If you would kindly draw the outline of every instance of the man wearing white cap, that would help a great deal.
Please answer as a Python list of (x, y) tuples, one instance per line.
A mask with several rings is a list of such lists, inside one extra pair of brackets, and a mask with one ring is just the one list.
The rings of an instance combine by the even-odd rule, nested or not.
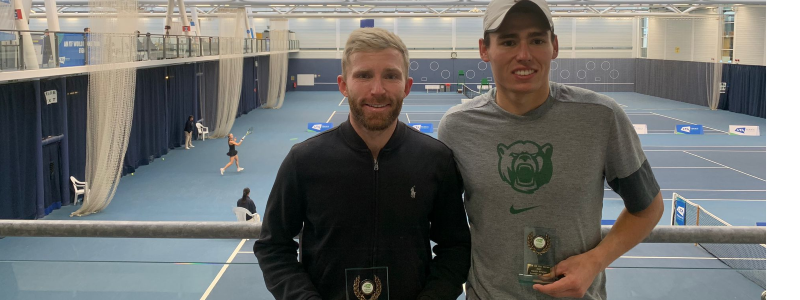
[[(440, 122), (438, 137), (453, 150), (465, 184), (465, 202), (472, 238), (472, 263), (467, 283), (467, 299), (544, 299), (559, 298), (606, 299), (604, 269), (646, 237), (661, 218), (664, 208), (661, 193), (636, 133), (625, 113), (611, 98), (594, 92), (549, 81), (550, 62), (558, 56), (558, 43), (550, 12), (544, 0), (494, 0), (488, 5), (484, 18), (484, 38), (479, 41), (481, 60), (491, 63), (496, 88), (468, 102), (451, 108)], [(603, 209), (604, 182), (623, 199), (625, 206), (608, 235), (602, 240), (600, 223)]]

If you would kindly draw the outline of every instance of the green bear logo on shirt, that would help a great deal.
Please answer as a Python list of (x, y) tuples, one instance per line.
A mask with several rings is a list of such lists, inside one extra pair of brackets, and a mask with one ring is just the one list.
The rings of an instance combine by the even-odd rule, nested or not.
[(499, 157), (498, 168), (501, 179), (512, 187), (516, 191), (528, 194), (532, 194), (537, 190), (550, 181), (553, 173), (553, 168), (551, 159), (553, 146), (548, 143), (541, 146), (534, 142), (530, 141), (517, 141), (507, 146), (503, 144), (498, 144), (497, 149)]

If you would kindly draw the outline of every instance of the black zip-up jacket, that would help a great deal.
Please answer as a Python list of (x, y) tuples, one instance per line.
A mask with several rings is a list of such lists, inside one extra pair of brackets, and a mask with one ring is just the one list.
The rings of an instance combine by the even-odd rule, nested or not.
[[(277, 300), (302, 300), (311, 299), (338, 300), (346, 298), (345, 291), (352, 288), (352, 283), (345, 283), (345, 268), (388, 267), (389, 290), (391, 299), (455, 299), (460, 295), (470, 267), (470, 237), (462, 197), (463, 184), (451, 151), (441, 142), (398, 121), (395, 131), (375, 160), (364, 141), (358, 136), (348, 120), (339, 126), (293, 146), (280, 167), (267, 204), (261, 234), (253, 249), (263, 273), (267, 288)], [(302, 231), (299, 263), (297, 254), (298, 244), (292, 239)], [(431, 241), (438, 244), (432, 249), (436, 256), (432, 258)]]
[(184, 131), (187, 132), (193, 132), (195, 126), (193, 121), (189, 120), (186, 121)]

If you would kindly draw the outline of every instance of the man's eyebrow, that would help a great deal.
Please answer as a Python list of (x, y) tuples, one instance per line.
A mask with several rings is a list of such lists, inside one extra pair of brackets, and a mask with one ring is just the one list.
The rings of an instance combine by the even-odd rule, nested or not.
[(385, 72), (391, 72), (402, 73), (402, 72), (399, 68), (393, 67), (388, 67), (383, 70)]
[[(516, 33), (508, 33), (504, 34), (499, 34), (498, 39), (514, 38), (518, 38), (520, 36)], [(543, 36), (547, 35), (547, 33), (542, 31), (534, 31), (536, 32), (532, 32), (527, 35), (529, 37), (536, 37)]]
[(543, 36), (547, 35), (547, 33), (542, 31), (536, 31), (528, 34), (528, 37), (536, 37)]
[(508, 33), (504, 34), (500, 34), (497, 38), (499, 39), (516, 38), (518, 37), (518, 34), (514, 33)]

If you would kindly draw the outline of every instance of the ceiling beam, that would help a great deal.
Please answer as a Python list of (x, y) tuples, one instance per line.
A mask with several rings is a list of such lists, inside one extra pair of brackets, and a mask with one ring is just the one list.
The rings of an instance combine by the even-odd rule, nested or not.
[[(462, 1), (454, 0), (424, 1), (375, 1), (361, 0), (347, 1), (343, 0), (337, 1), (303, 0), (185, 0), (187, 6), (206, 5), (228, 5), (234, 7), (246, 6), (255, 7), (265, 7), (271, 5), (294, 5), (298, 6), (317, 5), (330, 5), (353, 6), (357, 5), (382, 6), (465, 6), (469, 7), (476, 6), (487, 6), (490, 1)], [(577, 5), (602, 6), (615, 4), (620, 5), (651, 5), (684, 4), (711, 5), (728, 5), (732, 4), (755, 5), (766, 5), (766, 0), (548, 0), (547, 3), (552, 7), (556, 5)], [(59, 0), (58, 5), (79, 5), (88, 6), (90, 0)], [(139, 5), (164, 5), (164, 0), (138, 0)], [(33, 0), (33, 5), (44, 5), (44, 0)]]
[[(438, 15), (434, 14), (404, 13), (368, 13), (360, 14), (338, 13), (318, 13), (312, 12), (306, 13), (294, 11), (293, 13), (255, 12), (248, 15), (257, 18), (412, 18), (457, 17), (482, 17), (484, 13), (443, 13)], [(653, 17), (675, 17), (676, 13), (640, 13), (638, 12), (602, 14), (590, 13), (581, 13), (553, 12), (553, 17), (610, 17), (621, 18), (642, 16)], [(79, 13), (64, 13), (59, 15), (65, 17), (89, 17), (90, 13), (83, 12)], [(139, 18), (157, 17), (161, 18), (165, 16), (165, 13), (149, 13), (141, 12)], [(681, 15), (682, 18), (706, 18), (710, 17), (709, 15), (691, 14)], [(30, 16), (32, 18), (46, 18), (46, 14), (42, 13), (35, 13)], [(213, 11), (203, 16), (206, 17), (216, 17), (217, 15)]]

